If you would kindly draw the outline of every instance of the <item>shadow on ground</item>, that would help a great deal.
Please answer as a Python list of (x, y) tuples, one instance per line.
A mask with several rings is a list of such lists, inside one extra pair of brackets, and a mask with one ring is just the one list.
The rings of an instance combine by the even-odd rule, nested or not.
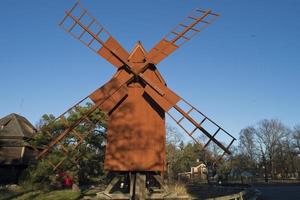
[(232, 185), (234, 184), (228, 185), (212, 185), (195, 183), (191, 183), (186, 186), (187, 191), (189, 195), (193, 198), (201, 200), (203, 199), (221, 197), (219, 196), (224, 196), (238, 193), (250, 187), (247, 185)]

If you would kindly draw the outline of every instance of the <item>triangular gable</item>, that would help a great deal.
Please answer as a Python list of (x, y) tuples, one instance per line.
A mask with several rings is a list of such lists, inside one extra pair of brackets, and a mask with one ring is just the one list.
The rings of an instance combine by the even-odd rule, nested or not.
[(130, 52), (130, 56), (128, 58), (129, 61), (133, 63), (141, 63), (145, 62), (145, 58), (147, 53), (145, 49), (143, 47), (140, 41), (138, 41), (135, 46), (131, 53)]

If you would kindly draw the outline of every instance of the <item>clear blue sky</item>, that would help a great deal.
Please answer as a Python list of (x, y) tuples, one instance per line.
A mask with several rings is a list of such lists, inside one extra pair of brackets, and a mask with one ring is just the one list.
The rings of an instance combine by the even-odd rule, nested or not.
[[(218, 20), (157, 66), (172, 89), (220, 124), (236, 137), (243, 127), (254, 124), (263, 118), (278, 118), (291, 127), (300, 122), (300, 0), (262, 0), (258, 1), (244, 0), (163, 0), (159, 1), (117, 0), (82, 0), (82, 3), (129, 52), (137, 40), (141, 40), (147, 51), (195, 7), (210, 8), (222, 15)], [(35, 124), (44, 113), (51, 113), (58, 115), (110, 79), (114, 71), (113, 67), (58, 27), (58, 23), (64, 15), (64, 10), (68, 9), (75, 1), (63, 0), (1, 0), (0, 5), (0, 84), (1, 91), (0, 102), (0, 118), (13, 112), (23, 115)]]

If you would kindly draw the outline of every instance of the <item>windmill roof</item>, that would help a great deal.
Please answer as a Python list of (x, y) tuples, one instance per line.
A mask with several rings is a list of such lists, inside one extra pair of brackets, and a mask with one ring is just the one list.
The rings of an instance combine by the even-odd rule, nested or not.
[(16, 139), (20, 138), (29, 139), (33, 137), (36, 132), (36, 130), (32, 124), (24, 117), (14, 113), (12, 113), (0, 119), (0, 139)]

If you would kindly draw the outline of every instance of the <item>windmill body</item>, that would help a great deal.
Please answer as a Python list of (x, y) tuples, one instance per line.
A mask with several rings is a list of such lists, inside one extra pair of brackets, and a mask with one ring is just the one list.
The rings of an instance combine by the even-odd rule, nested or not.
[[(219, 159), (230, 153), (229, 149), (234, 142), (235, 138), (221, 127), (169, 88), (167, 86), (156, 66), (168, 56), (213, 22), (219, 15), (209, 10), (196, 9), (158, 42), (154, 47), (147, 52), (139, 41), (129, 54), (114, 38), (80, 3), (76, 2), (72, 8), (68, 11), (59, 25), (66, 31), (96, 53), (105, 59), (116, 68), (116, 72), (112, 79), (96, 90), (56, 119), (64, 119), (66, 114), (72, 110), (76, 110), (77, 106), (86, 99), (90, 99), (93, 103), (92, 107), (81, 115), (79, 119), (73, 122), (48, 145), (37, 157), (39, 159), (47, 156), (52, 149), (59, 145), (65, 156), (57, 163), (50, 163), (56, 171), (65, 160), (70, 159), (69, 152), (62, 141), (73, 135), (74, 151), (84, 140), (84, 136), (75, 129), (81, 124), (89, 124), (91, 132), (96, 126), (89, 118), (95, 110), (100, 109), (108, 114), (107, 141), (104, 168), (109, 171), (127, 173), (130, 180), (130, 194), (121, 199), (145, 199), (146, 179), (150, 174), (164, 189), (164, 196), (169, 193), (157, 171), (161, 174), (166, 170), (166, 147), (165, 114), (169, 115), (190, 138), (203, 149), (211, 146), (220, 153)], [(115, 177), (105, 191), (103, 196), (111, 196), (109, 192), (119, 180)]]
[[(107, 142), (105, 157), (105, 169), (109, 171), (165, 171), (165, 112), (145, 91), (145, 83), (136, 77), (124, 87), (126, 91), (122, 97), (116, 100), (110, 105), (106, 107), (102, 105), (100, 108), (105, 111), (109, 112)], [(137, 44), (129, 56), (128, 61), (133, 64), (134, 68), (137, 70), (145, 61), (146, 52), (139, 42)], [(165, 84), (156, 68), (154, 66), (145, 72), (144, 72), (154, 83)], [(118, 79), (120, 77), (124, 74), (129, 75), (123, 68), (115, 74), (114, 78)], [(97, 104), (97, 91), (90, 98)]]

